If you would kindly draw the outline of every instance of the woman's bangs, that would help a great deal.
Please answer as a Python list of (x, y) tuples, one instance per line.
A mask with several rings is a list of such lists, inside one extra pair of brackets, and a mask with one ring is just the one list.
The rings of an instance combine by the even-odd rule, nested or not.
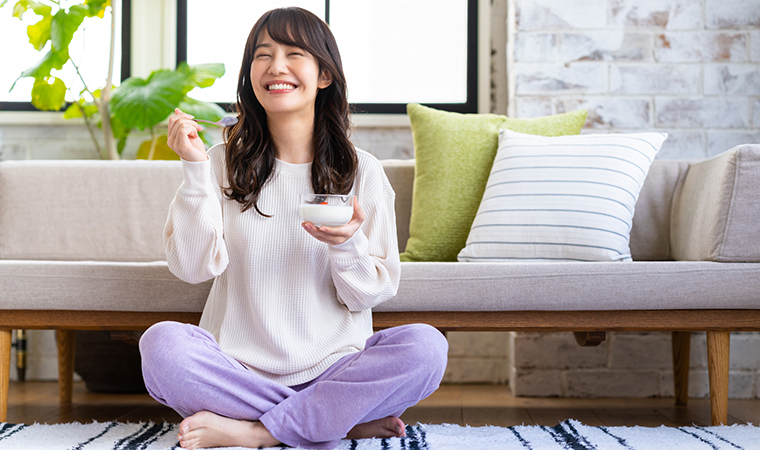
[(294, 10), (283, 9), (273, 12), (267, 21), (264, 28), (268, 33), (271, 39), (282, 45), (298, 47), (308, 51), (313, 54), (315, 53), (314, 45), (309, 41), (308, 23), (305, 17)]

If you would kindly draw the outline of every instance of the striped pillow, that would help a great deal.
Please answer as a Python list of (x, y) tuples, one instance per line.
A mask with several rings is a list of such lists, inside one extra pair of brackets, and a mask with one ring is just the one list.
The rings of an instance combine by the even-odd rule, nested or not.
[(630, 261), (629, 237), (636, 201), (652, 160), (666, 138), (667, 133), (604, 134), (546, 137), (501, 130), (499, 136), (499, 146), (482, 200), (468, 236), (466, 247), (458, 254), (458, 261), (501, 261), (505, 260), (538, 261)]

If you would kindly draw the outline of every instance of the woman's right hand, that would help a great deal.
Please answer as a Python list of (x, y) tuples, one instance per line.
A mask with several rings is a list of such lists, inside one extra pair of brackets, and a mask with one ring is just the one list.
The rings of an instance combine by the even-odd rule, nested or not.
[(203, 142), (198, 135), (198, 131), (204, 130), (199, 124), (192, 120), (193, 116), (182, 112), (179, 108), (176, 108), (174, 115), (169, 118), (168, 125), (168, 130), (167, 145), (180, 156), (183, 160), (190, 161), (204, 161), (208, 159)]

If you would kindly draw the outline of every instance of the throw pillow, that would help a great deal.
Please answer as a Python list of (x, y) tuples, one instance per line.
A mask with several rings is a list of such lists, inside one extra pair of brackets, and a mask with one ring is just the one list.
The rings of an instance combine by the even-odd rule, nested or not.
[(586, 119), (587, 111), (583, 110), (551, 116), (527, 119), (515, 119), (493, 114), (465, 114), (446, 112), (411, 103), (407, 108), (411, 123), (415, 150), (415, 175), (409, 233), (406, 249), (401, 255), (401, 261), (456, 261), (458, 252), (465, 246), (467, 237), (485, 188), (485, 184), (498, 146), (498, 134), (501, 127), (525, 133), (555, 136), (579, 133)]
[(635, 204), (651, 163), (666, 138), (667, 133), (596, 134), (547, 138), (502, 130), (499, 137), (499, 148), (493, 164), (486, 188), (468, 237), (466, 246), (458, 255), (459, 261), (527, 260), (532, 261), (562, 260), (567, 261), (631, 261), (629, 238)]

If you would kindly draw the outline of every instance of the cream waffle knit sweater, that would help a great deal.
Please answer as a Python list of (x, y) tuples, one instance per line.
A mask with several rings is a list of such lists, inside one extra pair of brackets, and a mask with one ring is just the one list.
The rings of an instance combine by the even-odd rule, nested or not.
[(202, 162), (183, 161), (184, 180), (171, 204), (164, 232), (164, 241), (169, 269), (179, 278), (192, 284), (215, 278), (199, 325), (212, 333), (224, 351), (261, 376), (291, 387), (314, 379), (344, 355), (363, 349), (365, 340), (373, 333), (370, 308), (396, 295), (400, 274), (394, 207), (395, 194), (379, 162), (368, 153), (358, 150), (359, 169), (354, 191), (368, 217), (356, 234), (343, 244), (332, 246), (318, 241), (302, 228), (298, 208), (299, 193), (312, 193), (309, 164), (291, 164), (277, 160), (274, 172), (260, 193), (258, 208), (272, 218), (262, 217), (252, 209), (242, 213), (238, 203), (224, 197), (220, 187), (227, 186), (223, 143), (209, 149), (209, 160)]

